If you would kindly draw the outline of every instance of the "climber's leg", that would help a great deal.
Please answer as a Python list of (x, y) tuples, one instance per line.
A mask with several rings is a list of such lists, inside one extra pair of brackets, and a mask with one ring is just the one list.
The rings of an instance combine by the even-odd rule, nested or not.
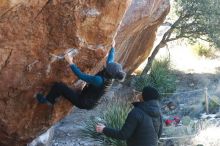
[(83, 97), (80, 97), (79, 100), (79, 104), (77, 105), (76, 106), (81, 109), (85, 109), (90, 110), (94, 108), (98, 105), (98, 101), (92, 98), (88, 98), (87, 96), (87, 98)]
[(70, 101), (72, 104), (77, 105), (79, 101), (79, 94), (78, 94), (73, 90), (63, 83), (54, 83), (54, 84), (51, 89), (47, 96), (46, 97), (47, 100), (53, 104), (54, 104), (56, 99), (60, 96), (62, 96)]
[(54, 104), (57, 98), (61, 96), (62, 96), (70, 101), (72, 104), (77, 105), (78, 105), (79, 101), (79, 94), (78, 94), (66, 85), (63, 83), (54, 83), (54, 84), (46, 97), (44, 97), (44, 95), (40, 93), (37, 94), (37, 99), (39, 102), (40, 103), (48, 103), (48, 102), (52, 104)]
[(70, 101), (71, 103), (79, 108), (84, 109), (88, 109), (86, 110), (92, 109), (97, 105), (97, 101), (92, 98), (82, 97), (84, 96), (80, 97), (82, 96), (76, 92), (63, 83), (55, 83), (52, 87), (50, 91), (46, 97), (45, 98), (42, 94), (38, 94), (37, 97), (38, 101), (41, 103), (48, 103), (54, 104), (56, 99), (60, 96), (62, 96)]

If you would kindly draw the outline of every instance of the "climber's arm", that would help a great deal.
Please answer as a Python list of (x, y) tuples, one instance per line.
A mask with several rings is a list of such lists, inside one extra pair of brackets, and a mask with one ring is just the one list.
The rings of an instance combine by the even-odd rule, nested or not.
[(70, 65), (70, 67), (74, 74), (80, 79), (88, 83), (92, 84), (96, 86), (102, 86), (103, 84), (103, 79), (99, 76), (94, 76), (86, 74), (80, 71), (80, 70), (73, 62), (73, 58), (67, 54), (67, 55), (64, 56), (66, 60)]
[(115, 48), (113, 46), (109, 52), (107, 60), (106, 64), (107, 63), (108, 64), (109, 63), (113, 63), (114, 61)]
[(74, 64), (70, 64), (70, 67), (74, 74), (80, 79), (88, 83), (92, 84), (96, 86), (102, 86), (103, 84), (103, 79), (99, 76), (95, 76), (86, 74), (80, 71), (80, 69)]

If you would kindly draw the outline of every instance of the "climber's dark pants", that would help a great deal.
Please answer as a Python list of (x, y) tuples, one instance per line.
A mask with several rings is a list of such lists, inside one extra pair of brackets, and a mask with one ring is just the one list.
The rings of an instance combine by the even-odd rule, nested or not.
[(63, 83), (54, 83), (50, 91), (46, 97), (49, 102), (53, 104), (54, 104), (57, 98), (61, 96), (62, 96), (68, 100), (74, 105), (82, 109), (90, 109), (94, 108), (94, 107), (96, 103), (97, 102), (90, 98), (88, 98), (80, 97), (80, 93), (78, 93), (70, 88), (66, 85)]

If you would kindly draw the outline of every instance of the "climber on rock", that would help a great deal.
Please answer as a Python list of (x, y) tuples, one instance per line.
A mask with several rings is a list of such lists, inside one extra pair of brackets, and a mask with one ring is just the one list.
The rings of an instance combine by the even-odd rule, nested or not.
[(62, 96), (67, 99), (74, 105), (79, 108), (84, 109), (88, 109), (86, 110), (92, 109), (97, 105), (99, 100), (109, 89), (112, 85), (114, 79), (121, 81), (123, 81), (126, 75), (126, 74), (123, 70), (121, 64), (115, 63), (114, 60), (114, 55), (115, 51), (114, 46), (114, 41), (113, 44), (107, 58), (106, 67), (99, 72), (95, 75), (89, 75), (82, 72), (80, 70), (73, 62), (73, 57), (67, 54), (65, 55), (65, 59), (69, 64), (71, 69), (76, 76), (87, 83), (84, 87), (80, 92), (77, 92), (69, 87), (65, 84), (56, 82), (54, 84), (46, 97), (41, 93), (37, 93), (36, 97), (39, 103), (45, 104), (54, 104), (56, 99), (61, 96)]

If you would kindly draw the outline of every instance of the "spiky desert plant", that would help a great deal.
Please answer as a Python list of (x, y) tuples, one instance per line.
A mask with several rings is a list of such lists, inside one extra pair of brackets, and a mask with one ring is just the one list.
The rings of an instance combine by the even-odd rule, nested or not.
[(176, 84), (175, 79), (176, 81), (176, 77), (173, 73), (171, 69), (171, 66), (170, 61), (168, 58), (164, 58), (160, 60), (154, 60), (153, 65), (149, 74), (142, 74), (141, 76), (137, 77), (135, 83), (135, 87), (138, 91), (142, 91), (142, 90), (144, 87), (149, 85), (154, 87), (158, 89), (160, 93), (171, 92), (175, 91)]
[(95, 127), (97, 123), (102, 123), (109, 127), (116, 129), (120, 129), (123, 125), (127, 116), (129, 111), (130, 111), (131, 107), (128, 103), (120, 101), (119, 101), (109, 104), (105, 111), (98, 117), (92, 117), (84, 123), (84, 125), (82, 129), (82, 136), (86, 138), (90, 137), (91, 138), (95, 141), (96, 141), (102, 144), (102, 145), (111, 146), (126, 146), (126, 145), (125, 141), (114, 139), (106, 136), (95, 131)]

